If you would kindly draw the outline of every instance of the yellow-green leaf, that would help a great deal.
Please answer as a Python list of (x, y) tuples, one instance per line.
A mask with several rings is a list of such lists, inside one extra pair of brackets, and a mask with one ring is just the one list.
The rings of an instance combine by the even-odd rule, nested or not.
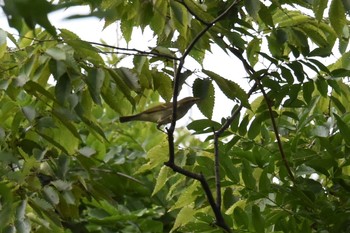
[(152, 193), (152, 196), (156, 194), (165, 184), (167, 180), (169, 171), (170, 171), (170, 168), (164, 165), (163, 166), (160, 171), (157, 178), (156, 183), (156, 184)]
[(333, 28), (337, 34), (339, 38), (341, 38), (344, 32), (343, 29), (344, 31), (346, 26), (347, 28), (346, 14), (344, 6), (342, 2), (342, 0), (332, 0), (329, 10), (329, 17), (330, 23)]

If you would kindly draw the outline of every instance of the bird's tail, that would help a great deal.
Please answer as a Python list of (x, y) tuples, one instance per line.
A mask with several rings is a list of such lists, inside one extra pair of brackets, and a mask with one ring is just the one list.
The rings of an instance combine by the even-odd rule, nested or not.
[(131, 121), (135, 120), (136, 117), (137, 119), (137, 115), (134, 115), (130, 116), (123, 116), (119, 118), (119, 121), (122, 123)]

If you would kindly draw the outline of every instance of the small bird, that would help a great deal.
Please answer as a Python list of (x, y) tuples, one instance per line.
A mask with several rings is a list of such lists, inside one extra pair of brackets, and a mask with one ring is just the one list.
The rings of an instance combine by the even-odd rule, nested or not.
[[(160, 126), (166, 124), (171, 123), (172, 115), (172, 110), (173, 104), (174, 103), (170, 102), (168, 103), (164, 103), (151, 108), (144, 111), (135, 115), (127, 116), (120, 117), (119, 121), (122, 123), (132, 121), (147, 121), (157, 123), (158, 130)], [(200, 98), (194, 97), (187, 97), (182, 99), (177, 102), (177, 120), (178, 120), (184, 116), (192, 106), (198, 102), (199, 102)]]

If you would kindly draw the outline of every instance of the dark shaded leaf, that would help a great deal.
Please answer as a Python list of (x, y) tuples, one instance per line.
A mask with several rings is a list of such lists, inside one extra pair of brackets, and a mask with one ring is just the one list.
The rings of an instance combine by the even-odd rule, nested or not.
[(213, 110), (214, 106), (215, 96), (214, 91), (215, 93), (214, 87), (211, 80), (207, 79), (196, 79), (193, 84), (193, 96), (201, 98), (201, 100), (197, 105), (199, 109), (202, 113), (205, 116), (210, 119), (212, 118)]

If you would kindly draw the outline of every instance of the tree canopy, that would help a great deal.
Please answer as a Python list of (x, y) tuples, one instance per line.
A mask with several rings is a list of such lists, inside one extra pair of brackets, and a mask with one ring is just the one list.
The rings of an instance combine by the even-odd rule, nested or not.
[[(350, 90), (349, 85), (350, 55), (348, 51), (350, 3), (346, 0), (225, 0), (56, 0), (3, 0), (2, 8), (10, 26), (19, 32), (15, 34), (0, 29), (0, 232), (255, 232), (302, 233), (323, 232), (350, 232)], [(156, 42), (155, 46), (145, 50), (83, 40), (73, 31), (58, 27), (49, 21), (48, 13), (81, 5), (89, 6), (91, 11), (89, 15), (75, 15), (70, 18), (96, 17), (104, 21), (105, 27), (118, 22), (125, 42), (130, 42), (134, 28), (150, 29)], [(194, 96), (202, 99), (197, 105), (203, 116), (194, 118), (186, 127), (180, 126), (174, 120), (161, 131), (152, 123), (139, 122), (119, 123), (119, 117), (139, 112), (160, 102), (160, 98), (167, 102), (172, 101), (172, 120), (177, 116), (176, 106), (183, 88), (190, 88)], [(232, 64), (226, 64), (225, 69), (232, 70), (232, 76), (224, 77), (209, 69), (203, 63), (214, 44), (232, 58)], [(222, 115), (220, 120), (213, 120), (214, 106), (233, 106), (230, 115)], [(187, 66), (189, 56), (197, 62), (200, 69)], [(132, 58), (132, 68), (121, 65), (124, 58)], [(225, 101), (215, 101), (218, 92), (223, 92)], [(237, 77), (237, 68), (245, 72), (245, 76)], [(251, 88), (247, 91), (240, 86), (246, 82)]]

